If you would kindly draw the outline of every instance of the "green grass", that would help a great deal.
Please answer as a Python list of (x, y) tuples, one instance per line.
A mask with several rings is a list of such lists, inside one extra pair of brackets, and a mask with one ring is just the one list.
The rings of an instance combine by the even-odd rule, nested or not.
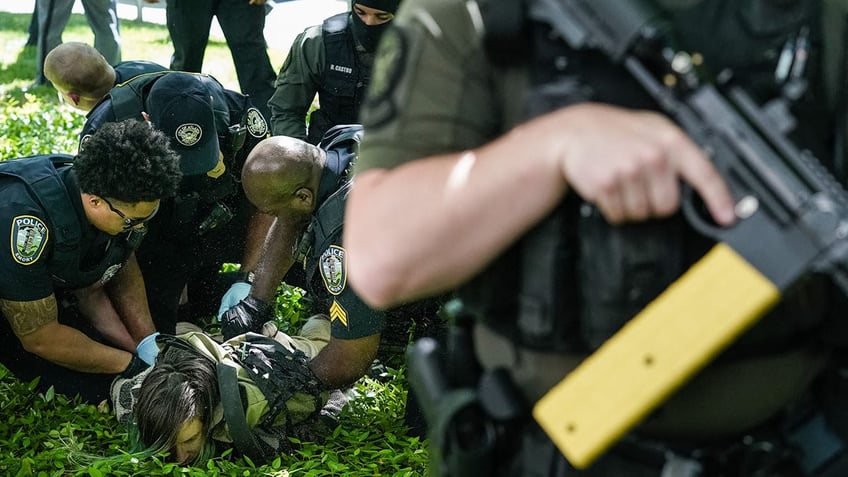
[[(284, 455), (265, 465), (256, 465), (246, 458), (236, 458), (229, 451), (199, 467), (185, 467), (166, 462), (162, 456), (138, 458), (126, 454), (127, 436), (106, 405), (96, 407), (59, 394), (34, 392), (34, 383), (21, 383), (0, 365), (0, 475), (17, 476), (202, 476), (209, 475), (299, 477), (339, 476), (416, 476), (425, 474), (427, 453), (423, 442), (406, 435), (403, 418), (407, 388), (402, 360), (390, 364), (388, 383), (362, 378), (355, 387), (358, 396), (340, 417), (340, 426), (322, 442), (301, 442), (294, 455)], [(83, 115), (66, 105), (60, 104), (53, 88), (41, 87), (24, 91), (34, 78), (35, 47), (24, 47), (29, 14), (0, 13), (0, 123), (0, 160), (40, 153), (75, 153), (78, 134), (84, 121)], [(171, 50), (167, 30), (161, 25), (123, 21), (124, 59), (147, 59), (167, 65)], [(229, 88), (238, 89), (232, 62), (225, 44), (213, 41), (206, 52), (205, 71), (215, 76)], [(281, 287), (276, 307), (282, 330), (293, 329), (303, 317), (301, 290)], [(74, 14), (63, 40), (92, 42), (93, 38), (83, 16)], [(268, 50), (276, 68), (286, 51)]]

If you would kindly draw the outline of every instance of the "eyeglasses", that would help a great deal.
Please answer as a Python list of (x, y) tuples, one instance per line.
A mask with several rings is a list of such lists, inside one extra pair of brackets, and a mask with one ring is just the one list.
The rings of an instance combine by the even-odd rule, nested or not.
[(159, 209), (159, 204), (157, 204), (153, 211), (148, 216), (141, 218), (134, 218), (126, 216), (123, 212), (114, 207), (110, 201), (104, 197), (101, 197), (108, 207), (121, 218), (123, 219), (124, 223), (122, 229), (126, 231), (134, 228), (147, 222), (155, 216)]

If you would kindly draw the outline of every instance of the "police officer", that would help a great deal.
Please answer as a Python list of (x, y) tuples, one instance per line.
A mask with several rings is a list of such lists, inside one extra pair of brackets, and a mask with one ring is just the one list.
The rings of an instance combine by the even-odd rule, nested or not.
[[(147, 119), (170, 138), (173, 147), (180, 156), (180, 168), (184, 175), (178, 195), (162, 204), (160, 212), (149, 228), (148, 239), (138, 252), (139, 263), (144, 276), (152, 315), (159, 331), (174, 334), (183, 290), (188, 286), (187, 321), (204, 316), (213, 316), (220, 299), (228, 285), (218, 273), (223, 263), (241, 263), (245, 272), (252, 269), (271, 218), (256, 212), (244, 195), (239, 178), (245, 156), (268, 131), (264, 118), (245, 95), (224, 89), (213, 77), (181, 72), (162, 72), (139, 76), (112, 89), (108, 96), (91, 111), (83, 128), (80, 148), (84, 149), (91, 133), (106, 123), (128, 117)], [(247, 276), (224, 276), (224, 280), (244, 279)]]
[(235, 296), (221, 306), (223, 310), (235, 304), (223, 314), (222, 324), (225, 337), (256, 328), (273, 316), (272, 304), (276, 289), (288, 269), (293, 266), (303, 267), (306, 272), (307, 290), (313, 298), (313, 312), (328, 314), (332, 324), (332, 336), (328, 345), (310, 363), (311, 369), (326, 389), (343, 388), (363, 376), (377, 354), (381, 341), (381, 334), (387, 321), (401, 321), (408, 326), (411, 319), (420, 321), (422, 333), (428, 318), (431, 324), (436, 306), (432, 303), (413, 304), (387, 313), (367, 307), (347, 285), (346, 251), (341, 241), (344, 204), (350, 189), (347, 173), (356, 154), (361, 136), (361, 125), (341, 125), (330, 129), (318, 148), (298, 139), (282, 136), (274, 136), (260, 143), (248, 158), (243, 174), (245, 190), (249, 198), (259, 209), (276, 217), (265, 244), (254, 282), (248, 296), (234, 304)]
[[(380, 37), (387, 27), (399, 5), (399, 0), (363, 0), (353, 2), (351, 11), (338, 14), (328, 18), (320, 25), (309, 27), (297, 36), (280, 71), (275, 84), (276, 89), (269, 102), (271, 114), (271, 127), (273, 135), (284, 135), (306, 140), (316, 145), (332, 125), (358, 123), (357, 115), (370, 79), (374, 53)], [(320, 108), (307, 115), (317, 92)]]
[[(347, 210), (345, 238), (351, 287), (370, 305), (382, 308), (468, 284), (459, 295), (477, 324), (473, 326), (474, 350), (485, 369), (504, 367), (527, 404), (534, 403), (707, 249), (709, 244), (680, 220), (680, 180), (693, 188), (716, 223), (726, 227), (736, 221), (728, 188), (704, 154), (677, 126), (671, 123), (628, 73), (597, 51), (574, 51), (540, 22), (524, 23), (499, 39), (490, 15), (505, 10), (521, 20), (526, 13), (501, 2), (448, 2), (427, 0), (406, 5), (382, 41), (362, 119), (367, 132)], [(813, 279), (785, 297), (782, 304), (629, 435), (586, 470), (575, 471), (528, 415), (509, 434), (518, 438), (494, 456), (497, 475), (645, 475), (818, 475), (819, 469), (808, 466), (811, 448), (844, 449), (844, 441), (821, 427), (809, 434), (819, 444), (804, 447), (792, 432), (793, 413), (818, 390), (812, 383), (830, 367), (828, 348), (817, 339), (834, 308), (825, 287)], [(797, 141), (823, 158), (834, 158), (831, 139), (841, 136), (827, 90), (819, 1), (749, 1), (660, 1), (684, 50), (702, 52), (704, 65), (714, 71), (730, 70), (758, 101), (785, 100), (798, 120)], [(558, 332), (532, 343), (527, 325), (516, 318), (517, 296), (542, 270), (501, 269), (516, 252), (509, 247), (563, 202), (567, 206), (562, 239), (568, 244), (555, 255), (562, 281), (540, 283), (560, 291), (568, 309), (555, 317)], [(442, 461), (432, 467), (436, 473), (462, 474)], [(461, 450), (456, 445), (449, 450), (455, 458)]]
[(131, 120), (107, 125), (91, 137), (87, 148), (75, 158), (67, 155), (37, 156), (0, 162), (0, 189), (4, 198), (0, 211), (0, 221), (8, 228), (2, 239), (0, 298), (0, 328), (0, 361), (20, 379), (28, 381), (40, 376), (39, 390), (54, 386), (56, 391), (97, 403), (108, 396), (109, 383), (117, 374), (134, 375), (151, 364), (158, 350), (152, 338), (155, 334), (134, 252), (144, 234), (145, 224), (158, 212), (160, 200), (176, 193), (180, 177), (177, 160), (166, 137), (143, 122)]
[(48, 53), (44, 63), (44, 74), (57, 90), (61, 98), (75, 108), (88, 113), (113, 87), (133, 77), (141, 74), (165, 71), (167, 68), (153, 62), (141, 60), (123, 61), (113, 66), (94, 48), (87, 44), (78, 42), (67, 42), (56, 47)]

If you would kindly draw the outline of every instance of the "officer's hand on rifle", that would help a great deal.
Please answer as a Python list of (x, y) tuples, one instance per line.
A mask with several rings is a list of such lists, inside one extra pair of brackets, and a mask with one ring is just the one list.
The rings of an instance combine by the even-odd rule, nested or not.
[(221, 318), (222, 324), (221, 330), (224, 338), (226, 340), (243, 333), (249, 332), (260, 333), (265, 322), (273, 320), (275, 316), (273, 306), (259, 299), (248, 295), (233, 307), (224, 312)]
[(724, 181), (705, 153), (677, 126), (665, 117), (653, 112), (635, 111), (604, 105), (588, 103), (562, 109), (519, 126), (527, 136), (525, 142), (538, 144), (550, 151), (569, 187), (573, 188), (583, 199), (596, 205), (610, 223), (619, 223), (668, 216), (677, 211), (681, 201), (680, 181), (687, 183), (700, 195), (715, 221), (723, 226), (734, 222), (734, 202)]

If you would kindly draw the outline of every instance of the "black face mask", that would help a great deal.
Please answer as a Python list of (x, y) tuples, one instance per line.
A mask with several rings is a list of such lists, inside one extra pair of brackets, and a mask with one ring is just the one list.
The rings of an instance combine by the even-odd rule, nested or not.
[(353, 36), (366, 51), (372, 53), (376, 50), (380, 38), (387, 28), (390, 22), (386, 22), (378, 25), (368, 26), (362, 20), (355, 12), (351, 12), (351, 28)]

